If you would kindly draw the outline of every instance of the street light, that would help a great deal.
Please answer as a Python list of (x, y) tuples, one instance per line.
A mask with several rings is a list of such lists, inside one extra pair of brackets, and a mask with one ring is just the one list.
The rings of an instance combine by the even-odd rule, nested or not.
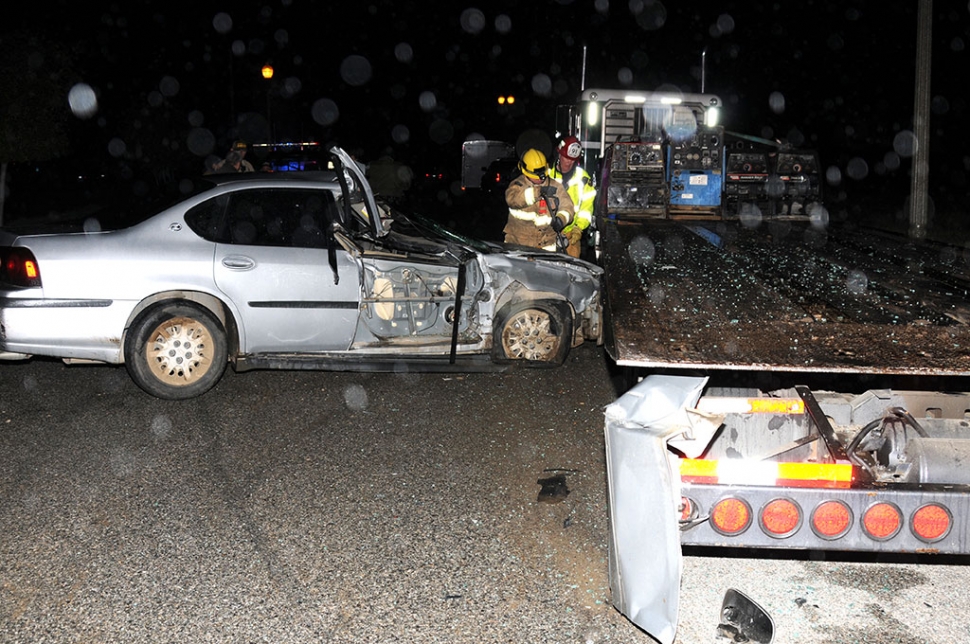
[[(271, 83), (267, 82), (267, 86), (266, 99), (267, 103), (266, 108), (267, 123), (268, 129), (268, 138), (270, 143), (274, 142), (271, 114)], [(261, 69), (261, 76), (268, 81), (271, 81), (274, 74), (274, 68), (269, 64), (265, 64)]]

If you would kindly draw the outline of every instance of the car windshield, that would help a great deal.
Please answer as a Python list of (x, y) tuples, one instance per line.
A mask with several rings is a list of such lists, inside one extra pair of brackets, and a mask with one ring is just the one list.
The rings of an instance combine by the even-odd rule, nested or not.
[(472, 248), (479, 252), (486, 253), (493, 252), (498, 249), (494, 244), (462, 235), (421, 214), (394, 207), (392, 211), (392, 230), (403, 234), (418, 235), (455, 243)]

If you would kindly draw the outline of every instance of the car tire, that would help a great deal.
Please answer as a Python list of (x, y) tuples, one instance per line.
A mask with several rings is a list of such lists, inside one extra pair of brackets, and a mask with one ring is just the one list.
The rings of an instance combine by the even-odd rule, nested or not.
[(497, 362), (521, 361), (536, 365), (558, 365), (563, 363), (571, 345), (572, 331), (572, 318), (565, 304), (554, 302), (526, 302), (513, 306), (502, 313), (495, 327), (493, 338), (493, 359)]
[(223, 375), (228, 363), (228, 349), (225, 329), (218, 319), (204, 307), (188, 302), (171, 302), (152, 306), (138, 315), (128, 330), (125, 343), (125, 362), (130, 376), (137, 385), (150, 394), (162, 399), (173, 400), (189, 399), (201, 395), (213, 387)]

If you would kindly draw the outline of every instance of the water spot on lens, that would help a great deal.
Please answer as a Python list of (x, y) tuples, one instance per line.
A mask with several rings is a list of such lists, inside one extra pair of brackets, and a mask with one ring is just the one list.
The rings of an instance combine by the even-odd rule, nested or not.
[(358, 384), (353, 384), (345, 388), (343, 393), (345, 403), (349, 409), (356, 411), (361, 411), (366, 409), (369, 403), (367, 393), (364, 387)]
[(68, 102), (71, 110), (75, 116), (84, 119), (91, 117), (97, 112), (98, 104), (96, 95), (94, 91), (89, 85), (82, 83), (78, 83), (69, 90), (68, 97)]
[(333, 100), (324, 98), (316, 100), (311, 109), (312, 118), (320, 125), (327, 126), (334, 124), (339, 119), (339, 109), (337, 105)]

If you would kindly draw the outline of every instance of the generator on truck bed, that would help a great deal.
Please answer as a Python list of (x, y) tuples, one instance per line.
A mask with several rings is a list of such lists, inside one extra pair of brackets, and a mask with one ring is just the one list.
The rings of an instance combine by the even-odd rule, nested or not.
[(643, 379), (607, 409), (605, 430), (611, 528), (610, 575), (614, 606), (663, 644), (672, 642), (676, 632), (682, 545), (869, 552), (970, 554), (970, 393), (950, 392), (970, 374), (970, 277), (961, 250), (830, 222), (817, 189), (818, 160), (814, 152), (777, 149), (746, 136), (738, 146), (712, 118), (721, 101), (714, 95), (671, 95), (587, 90), (576, 127), (601, 180), (595, 214), (598, 260), (603, 267), (605, 346), (614, 363)]

